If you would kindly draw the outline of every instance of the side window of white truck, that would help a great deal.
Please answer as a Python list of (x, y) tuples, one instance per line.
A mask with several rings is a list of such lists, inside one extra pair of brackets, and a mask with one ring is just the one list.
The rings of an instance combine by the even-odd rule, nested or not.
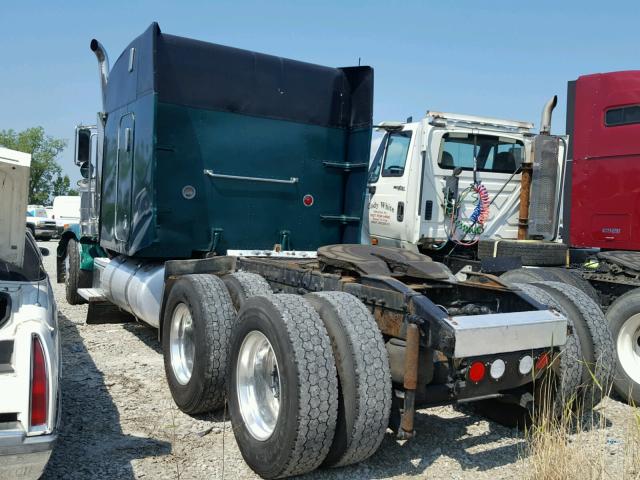
[(398, 132), (390, 133), (388, 137), (382, 173), (382, 177), (399, 177), (403, 176), (408, 152), (411, 139), (411, 131), (406, 131), (404, 132)]
[(403, 176), (412, 133), (411, 131), (404, 131), (400, 132), (395, 132), (387, 133), (382, 140), (372, 162), (369, 170), (368, 183), (373, 184), (377, 182), (380, 176), (382, 170), (382, 177), (399, 177)]
[(464, 170), (472, 170), (474, 165), (474, 156), (477, 160), (478, 171), (482, 171), (498, 173), (513, 173), (521, 167), (524, 146), (521, 142), (510, 138), (488, 135), (478, 135), (463, 133), (445, 133), (442, 139), (438, 164), (442, 169), (451, 169), (460, 168)]
[(386, 148), (388, 134), (385, 134), (380, 143), (376, 151), (376, 153), (371, 163), (368, 176), (368, 184), (373, 184), (377, 182), (379, 178), (382, 161)]

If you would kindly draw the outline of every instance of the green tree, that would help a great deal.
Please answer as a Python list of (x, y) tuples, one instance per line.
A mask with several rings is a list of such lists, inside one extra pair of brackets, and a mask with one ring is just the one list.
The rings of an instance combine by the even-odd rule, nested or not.
[(32, 156), (31, 164), (29, 190), (29, 204), (49, 204), (53, 196), (68, 194), (70, 187), (69, 177), (62, 175), (62, 170), (57, 161), (59, 155), (67, 145), (67, 141), (63, 139), (57, 139), (47, 135), (42, 127), (32, 127), (17, 133), (12, 129), (0, 131), (0, 146), (28, 153)]
[(64, 195), (70, 195), (70, 196), (79, 194), (77, 190), (70, 188), (70, 178), (66, 175), (56, 177), (53, 183), (53, 187), (52, 196), (54, 197)]

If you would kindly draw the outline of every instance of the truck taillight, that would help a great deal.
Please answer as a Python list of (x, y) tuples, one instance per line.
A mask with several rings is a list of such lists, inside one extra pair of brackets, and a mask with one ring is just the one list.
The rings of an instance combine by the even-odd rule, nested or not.
[(484, 363), (478, 361), (471, 363), (471, 364), (468, 370), (468, 377), (472, 382), (477, 383), (481, 381), (485, 377), (486, 369)]
[(48, 384), (46, 363), (43, 346), (38, 336), (34, 335), (32, 339), (32, 366), (31, 373), (30, 414), (30, 426), (32, 427), (45, 425), (47, 422), (48, 398)]
[(548, 366), (549, 362), (549, 355), (547, 352), (543, 352), (538, 358), (535, 365), (536, 370), (541, 370)]

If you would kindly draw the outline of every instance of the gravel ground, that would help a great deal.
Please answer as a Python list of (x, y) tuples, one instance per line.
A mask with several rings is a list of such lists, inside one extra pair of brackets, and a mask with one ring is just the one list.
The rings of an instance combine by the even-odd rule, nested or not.
[[(65, 301), (64, 284), (53, 286), (58, 304), (63, 355), (62, 402), (62, 427), (60, 436), (43, 478), (98, 478), (121, 479), (139, 478), (214, 479), (257, 478), (243, 461), (228, 422), (222, 412), (194, 417), (183, 414), (174, 405), (165, 380), (162, 355), (156, 331), (142, 324), (132, 323), (85, 325), (87, 306), (71, 306)], [(347, 468), (316, 471), (304, 477), (310, 479), (428, 478), (469, 479), (523, 478), (527, 470), (522, 433), (469, 413), (463, 413), (450, 407), (419, 410), (416, 420), (417, 437), (409, 442), (398, 441), (389, 432), (377, 453), (366, 462)], [(599, 406), (606, 419), (606, 429), (580, 433), (574, 440), (599, 451), (606, 448), (608, 470), (613, 478), (619, 478), (631, 407), (609, 399)], [(41, 242), (52, 251), (44, 263), (51, 277), (55, 281), (55, 242)]]

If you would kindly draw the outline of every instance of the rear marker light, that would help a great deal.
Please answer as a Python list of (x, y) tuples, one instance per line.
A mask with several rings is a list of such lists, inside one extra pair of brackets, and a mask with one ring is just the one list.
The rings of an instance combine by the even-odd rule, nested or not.
[(491, 363), (490, 370), (489, 372), (491, 377), (495, 380), (499, 379), (504, 375), (506, 368), (506, 363), (501, 359), (497, 359)]
[(481, 362), (477, 361), (472, 363), (469, 368), (468, 373), (468, 378), (473, 382), (477, 383), (483, 379), (485, 375), (486, 371), (485, 365)]
[(308, 207), (312, 206), (314, 202), (314, 198), (312, 195), (308, 194), (303, 196), (303, 204)]
[(538, 358), (536, 362), (535, 367), (537, 371), (544, 369), (549, 363), (549, 356), (547, 352), (543, 352)]
[(518, 367), (520, 375), (526, 375), (531, 372), (531, 371), (533, 367), (533, 359), (531, 356), (527, 355), (521, 358), (519, 362), (519, 367)]
[(32, 341), (32, 358), (31, 387), (30, 402), (31, 406), (30, 417), (30, 427), (45, 425), (47, 422), (47, 395), (48, 385), (46, 363), (43, 347), (38, 336), (33, 336)]
[(378, 245), (378, 239), (374, 237), (371, 237), (371, 245), (375, 246)]

